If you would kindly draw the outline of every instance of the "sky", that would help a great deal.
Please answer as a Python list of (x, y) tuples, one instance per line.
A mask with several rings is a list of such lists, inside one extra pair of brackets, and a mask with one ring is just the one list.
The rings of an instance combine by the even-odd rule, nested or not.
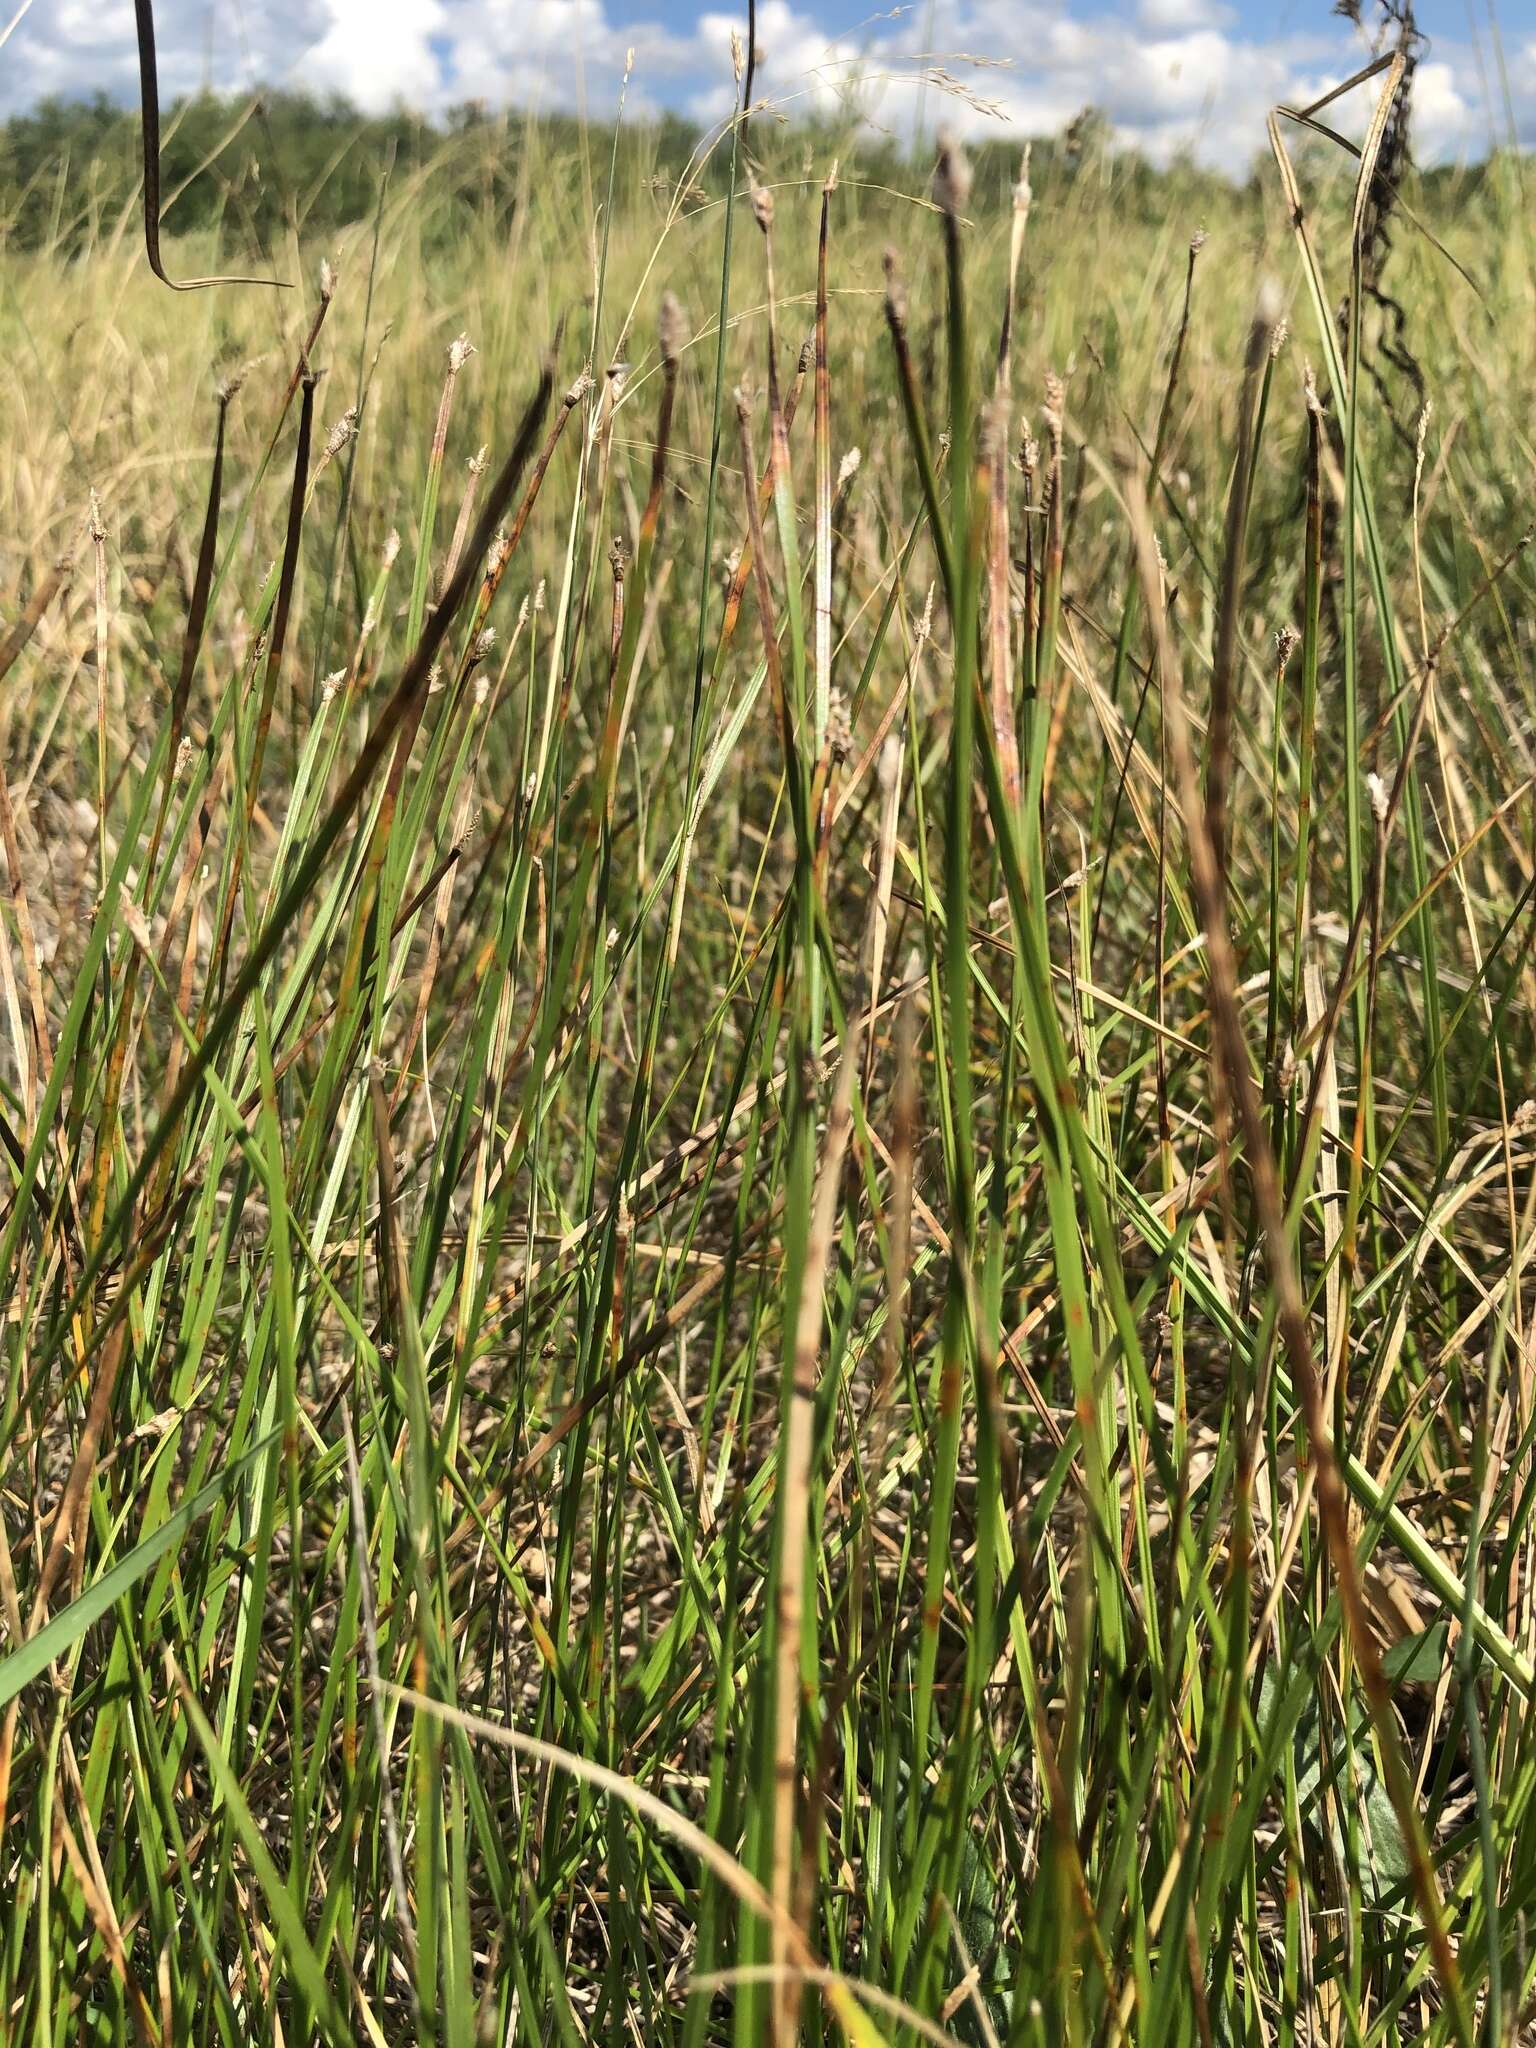
[[(1321, 0), (1107, 0), (923, 0), (870, 15), (846, 0), (760, 0), (761, 89), (788, 114), (853, 107), (871, 125), (904, 137), (944, 125), (960, 133), (1052, 134), (1090, 102), (1107, 116), (1118, 140), (1162, 161), (1181, 149), (1218, 168), (1242, 172), (1263, 146), (1265, 113), (1277, 102), (1304, 103), (1350, 75), (1371, 55), (1362, 35)], [(731, 107), (731, 28), (744, 28), (745, 12), (691, 0), (269, 0), (155, 0), (163, 100), (207, 83), (234, 91), (260, 83), (347, 95), (368, 111), (403, 103), (431, 113), (468, 99), (612, 115), (632, 56), (627, 106), (639, 113), (671, 108), (706, 124)], [(1477, 157), (1511, 130), (1536, 143), (1536, 0), (1513, 0), (1494, 20), (1490, 0), (1424, 0), (1419, 22), (1429, 41), (1415, 84), (1415, 148), (1422, 162)], [(0, 105), (0, 113), (22, 110), (46, 96), (105, 93), (128, 102), (137, 93), (133, 0), (0, 0)]]

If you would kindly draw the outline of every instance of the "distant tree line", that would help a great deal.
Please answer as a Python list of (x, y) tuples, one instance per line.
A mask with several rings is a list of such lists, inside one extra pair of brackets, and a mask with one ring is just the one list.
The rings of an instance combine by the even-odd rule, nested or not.
[[(364, 115), (344, 99), (273, 92), (242, 100), (203, 93), (165, 110), (161, 173), (167, 235), (217, 229), (228, 248), (268, 257), (289, 232), (322, 236), (371, 214), (387, 173), (396, 182), (431, 167), (437, 231), (447, 235), (460, 203), (510, 216), (526, 189), (529, 152), (546, 165), (577, 163), (585, 145), (596, 178), (605, 183), (613, 129), (573, 118), (462, 106), (433, 121), (404, 109), (381, 115)], [(143, 173), (138, 115), (102, 96), (87, 100), (49, 100), (0, 124), (0, 248), (74, 253), (131, 222)], [(1160, 170), (1132, 152), (1112, 151), (1108, 122), (1088, 108), (1059, 136), (1034, 143), (1030, 177), (1038, 202), (1049, 203), (1053, 187), (1085, 178), (1112, 181), (1117, 206), (1165, 220), (1174, 209), (1194, 223), (1231, 188), (1218, 176), (1185, 160)], [(753, 149), (799, 166), (807, 156), (856, 155), (862, 176), (912, 190), (924, 171), (895, 141), (865, 134), (759, 125)], [(701, 130), (676, 115), (625, 124), (617, 136), (616, 190), (622, 202), (643, 187), (674, 190), (693, 162)], [(974, 149), (976, 207), (1004, 207), (1019, 170), (1019, 141), (999, 138)], [(712, 197), (725, 176), (723, 152), (690, 177), (697, 197)], [(1456, 176), (1460, 200), (1481, 181), (1476, 172), (1428, 174), (1431, 189)]]

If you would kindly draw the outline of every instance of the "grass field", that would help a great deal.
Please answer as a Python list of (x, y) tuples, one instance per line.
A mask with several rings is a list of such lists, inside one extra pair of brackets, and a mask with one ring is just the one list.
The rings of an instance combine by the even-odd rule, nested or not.
[[(1536, 673), (1529, 538), (1536, 267), (1518, 159), (1424, 190), (1367, 126), (1363, 156), (1285, 119), (1246, 188), (1057, 151), (1031, 172), (900, 161), (758, 115), (712, 139), (681, 178), (604, 132), (488, 124), (376, 183), (373, 211), (322, 241), (301, 191), (255, 266), (286, 281), (172, 295), (150, 276), (133, 205), (55, 206), (50, 233), (0, 255), (0, 849), (0, 2037), (17, 2043), (482, 2042), (1448, 2043), (1536, 2040), (1536, 1310), (1526, 1270), (1536, 1225)], [(224, 223), (165, 242), (173, 276), (253, 266), (234, 187)]]

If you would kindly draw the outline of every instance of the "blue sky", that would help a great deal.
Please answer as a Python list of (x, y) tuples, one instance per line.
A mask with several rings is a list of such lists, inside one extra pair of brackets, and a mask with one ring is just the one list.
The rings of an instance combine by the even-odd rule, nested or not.
[[(942, 119), (963, 132), (1052, 133), (1088, 102), (1103, 109), (1121, 140), (1161, 159), (1180, 149), (1239, 171), (1262, 146), (1267, 108), (1319, 95), (1370, 55), (1361, 35), (1319, 0), (1064, 0), (925, 0), (872, 12), (854, 0), (760, 0), (761, 88), (787, 112), (848, 108), (873, 125), (909, 134), (920, 96), (930, 125)], [(745, 13), (728, 0), (316, 0), (156, 0), (163, 91), (168, 97), (211, 78), (230, 90), (264, 82), (345, 92), (369, 109), (404, 102), (431, 112), (462, 99), (611, 111), (633, 52), (629, 105), (642, 111), (668, 106), (705, 121), (730, 105), (730, 33)], [(1508, 125), (1496, 54), (1501, 51), (1517, 130), (1536, 141), (1536, 0), (1515, 0), (1498, 14), (1496, 40), (1486, 0), (1424, 0), (1420, 23), (1429, 38), (1414, 102), (1419, 155), (1428, 159), (1479, 155)], [(24, 5), (0, 49), (0, 111), (24, 107), (48, 93), (133, 95), (135, 47), (132, 0), (0, 0), (0, 17)]]

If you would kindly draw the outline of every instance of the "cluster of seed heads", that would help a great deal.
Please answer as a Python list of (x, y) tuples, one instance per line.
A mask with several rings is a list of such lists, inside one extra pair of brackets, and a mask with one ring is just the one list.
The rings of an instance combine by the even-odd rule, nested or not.
[(895, 249), (887, 247), (883, 259), (886, 288), (886, 298), (889, 317), (898, 329), (905, 327), (907, 316), (907, 295), (905, 285), (899, 274)]
[(833, 688), (829, 695), (827, 726), (827, 746), (834, 760), (843, 761), (852, 747), (852, 727), (849, 709), (841, 689)]
[(663, 362), (668, 365), (674, 364), (686, 346), (689, 338), (689, 325), (682, 306), (670, 289), (662, 295), (658, 319), (658, 341)]
[(1031, 147), (1026, 142), (1021, 162), (1020, 175), (1013, 188), (1012, 205), (1014, 212), (1027, 222), (1032, 203), (1032, 191), (1029, 175)]
[(940, 210), (953, 221), (964, 209), (972, 188), (972, 171), (968, 160), (958, 142), (951, 137), (940, 135), (939, 152), (933, 179), (933, 197)]
[(323, 461), (329, 462), (341, 453), (356, 434), (359, 414), (357, 406), (351, 406), (343, 413), (330, 429), (324, 446)]

